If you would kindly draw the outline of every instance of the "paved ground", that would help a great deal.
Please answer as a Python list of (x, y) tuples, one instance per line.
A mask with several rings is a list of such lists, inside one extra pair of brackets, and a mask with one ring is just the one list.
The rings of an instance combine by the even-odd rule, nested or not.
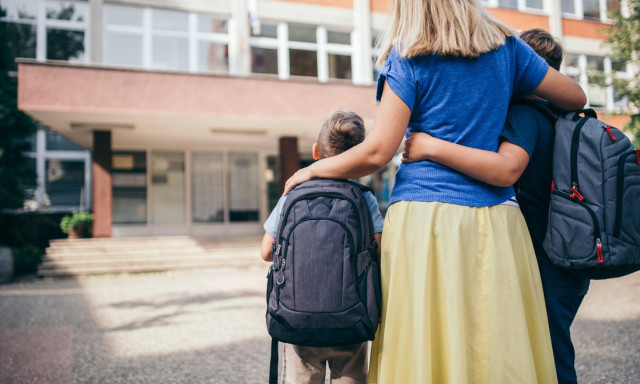
[[(69, 280), (24, 281), (0, 285), (0, 383), (101, 383), (221, 383), (266, 383), (269, 341), (264, 324), (265, 301), (264, 296), (266, 267), (243, 270), (208, 270), (154, 274), (106, 276)], [(580, 383), (640, 383), (640, 273), (620, 279), (594, 282), (573, 329), (576, 343)]]

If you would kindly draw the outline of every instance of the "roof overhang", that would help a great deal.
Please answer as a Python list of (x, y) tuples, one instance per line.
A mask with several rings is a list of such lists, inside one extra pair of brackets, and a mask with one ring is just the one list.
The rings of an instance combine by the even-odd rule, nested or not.
[(194, 148), (226, 145), (273, 149), (279, 137), (292, 136), (300, 138), (302, 146), (313, 142), (323, 121), (331, 110), (338, 108), (350, 109), (360, 114), (370, 126), (376, 109), (374, 86), (356, 86), (347, 82), (323, 83), (299, 79), (284, 81), (272, 78), (205, 75), (125, 69), (24, 60), (18, 62), (18, 108), (87, 150), (92, 147), (93, 130), (112, 130), (112, 145), (114, 149), (156, 148)]

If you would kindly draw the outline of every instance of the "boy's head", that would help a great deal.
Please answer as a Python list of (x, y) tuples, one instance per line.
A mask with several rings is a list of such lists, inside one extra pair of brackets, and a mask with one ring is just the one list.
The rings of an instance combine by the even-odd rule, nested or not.
[(551, 34), (544, 30), (539, 28), (535, 28), (524, 31), (520, 34), (520, 38), (526, 43), (533, 48), (535, 52), (545, 60), (554, 69), (559, 70), (563, 57), (563, 48), (558, 39), (554, 38)]
[(314, 159), (328, 158), (339, 154), (362, 142), (365, 137), (365, 129), (363, 119), (355, 113), (347, 110), (336, 110), (331, 112), (323, 124), (320, 131), (317, 142), (313, 147), (313, 153)]

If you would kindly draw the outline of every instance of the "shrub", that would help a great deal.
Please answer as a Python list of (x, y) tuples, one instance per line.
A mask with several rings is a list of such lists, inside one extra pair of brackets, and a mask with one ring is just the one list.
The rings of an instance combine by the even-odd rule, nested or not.
[(43, 252), (40, 248), (33, 245), (27, 245), (19, 247), (12, 247), (13, 262), (14, 266), (13, 277), (26, 274), (35, 273), (42, 259)]

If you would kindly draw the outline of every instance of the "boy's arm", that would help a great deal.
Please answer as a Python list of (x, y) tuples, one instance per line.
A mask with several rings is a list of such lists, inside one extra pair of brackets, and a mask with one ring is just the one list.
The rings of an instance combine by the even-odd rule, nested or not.
[(265, 234), (262, 241), (261, 248), (261, 256), (265, 261), (272, 262), (273, 260), (272, 245), (275, 240), (276, 239), (267, 233), (265, 233)]
[(507, 141), (501, 144), (497, 153), (468, 147), (435, 138), (425, 133), (409, 133), (409, 137), (405, 142), (404, 151), (402, 155), (402, 162), (409, 163), (417, 161), (428, 160), (442, 164), (483, 182), (497, 186), (511, 186), (516, 182), (524, 171), (529, 161), (529, 154), (522, 148)]

